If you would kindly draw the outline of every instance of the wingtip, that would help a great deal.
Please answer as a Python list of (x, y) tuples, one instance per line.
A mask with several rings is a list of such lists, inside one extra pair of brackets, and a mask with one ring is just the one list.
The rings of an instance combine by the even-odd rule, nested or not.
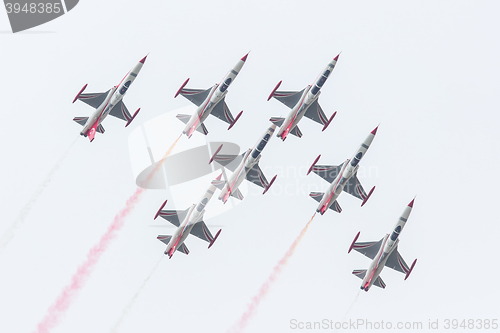
[(241, 61), (245, 62), (249, 53), (249, 51), (246, 55), (241, 58)]
[(146, 59), (148, 55), (145, 56), (145, 57), (140, 60), (140, 63), (144, 64)]

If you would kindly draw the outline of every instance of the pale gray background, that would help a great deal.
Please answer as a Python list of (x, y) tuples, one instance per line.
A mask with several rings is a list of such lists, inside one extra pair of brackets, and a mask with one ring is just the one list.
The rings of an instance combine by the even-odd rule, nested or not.
[[(289, 319), (304, 321), (355, 319), (413, 321), (499, 318), (498, 217), (499, 57), (500, 5), (495, 1), (214, 1), (108, 1), (86, 0), (60, 18), (25, 33), (0, 35), (2, 72), (0, 84), (2, 172), (0, 232), (6, 232), (72, 141), (79, 138), (0, 257), (0, 332), (32, 331), (135, 188), (128, 152), (128, 133), (142, 122), (190, 102), (172, 96), (188, 76), (191, 88), (206, 88), (217, 82), (250, 49), (247, 63), (230, 89), (227, 101), (234, 114), (244, 108), (245, 112), (233, 130), (215, 118), (207, 120), (211, 140), (230, 140), (244, 147), (252, 146), (272, 116), (285, 115), (289, 110), (276, 100), (265, 102), (277, 82), (283, 79), (282, 89), (299, 90), (312, 82), (333, 56), (343, 53), (319, 100), (328, 116), (336, 109), (339, 113), (326, 132), (307, 118), (301, 122), (302, 138), (289, 137), (284, 143), (274, 137), (264, 152), (261, 163), (269, 177), (280, 172), (272, 191), (264, 196), (250, 196), (239, 206), (207, 223), (226, 225), (212, 250), (195, 237), (188, 238), (189, 256), (177, 253), (172, 260), (164, 259), (120, 324), (119, 332), (222, 332), (232, 326), (318, 206), (307, 193), (327, 184), (315, 175), (303, 176), (305, 171), (320, 152), (322, 164), (337, 164), (350, 157), (367, 134), (381, 122), (379, 132), (361, 165), (368, 171), (360, 178), (366, 189), (378, 186), (366, 206), (346, 194), (341, 196), (342, 215), (332, 211), (317, 217), (247, 328), (247, 332), (289, 332)], [(164, 199), (162, 191), (147, 191), (54, 332), (110, 332), (163, 253), (164, 245), (155, 239), (158, 232), (171, 233), (173, 229), (152, 227), (152, 217)], [(350, 274), (353, 269), (365, 269), (371, 261), (358, 253), (346, 254), (354, 235), (361, 230), (360, 241), (378, 240), (391, 230), (405, 206), (417, 194), (414, 209), (401, 236), (400, 251), (406, 261), (419, 260), (409, 280), (403, 281), (404, 275), (386, 268), (381, 274), (388, 288), (362, 293), (347, 314), (362, 281)], [(124, 99), (130, 110), (143, 109), (129, 129), (117, 119), (105, 120), (106, 133), (91, 143), (77, 135), (81, 128), (71, 118), (90, 114), (92, 110), (82, 103), (70, 104), (76, 93), (87, 82), (89, 92), (104, 91), (117, 84), (130, 68), (149, 51), (148, 61)], [(0, 15), (0, 31), (10, 31), (6, 13)]]

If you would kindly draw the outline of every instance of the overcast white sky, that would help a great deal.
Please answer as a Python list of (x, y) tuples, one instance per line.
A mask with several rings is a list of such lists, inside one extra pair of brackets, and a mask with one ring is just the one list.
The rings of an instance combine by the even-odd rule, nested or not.
[[(31, 332), (136, 187), (127, 143), (131, 132), (145, 121), (190, 104), (186, 99), (172, 97), (187, 77), (191, 88), (208, 88), (222, 77), (249, 49), (251, 54), (225, 100), (234, 114), (245, 111), (234, 129), (226, 131), (227, 125), (213, 117), (206, 122), (210, 141), (232, 141), (244, 149), (253, 146), (273, 116), (284, 116), (290, 111), (276, 100), (265, 101), (277, 82), (283, 79), (282, 90), (300, 90), (312, 82), (331, 59), (342, 51), (338, 64), (323, 88), (320, 103), (327, 114), (339, 112), (327, 131), (305, 117), (300, 123), (303, 138), (289, 137), (285, 143), (274, 137), (264, 151), (260, 164), (268, 178), (279, 173), (272, 191), (262, 197), (251, 184), (245, 202), (206, 223), (225, 226), (213, 249), (193, 236), (185, 242), (192, 253), (163, 259), (122, 321), (118, 332), (224, 332), (238, 320), (249, 302), (317, 208), (317, 203), (308, 197), (309, 190), (328, 185), (321, 178), (303, 173), (321, 152), (321, 164), (339, 164), (351, 156), (373, 127), (382, 124), (361, 166), (366, 172), (359, 177), (365, 188), (378, 187), (363, 209), (359, 200), (345, 194), (340, 196), (341, 214), (330, 211), (315, 220), (248, 327), (247, 332), (290, 332), (290, 319), (301, 321), (365, 319), (376, 321), (421, 321), (453, 319), (500, 319), (498, 277), (498, 189), (499, 61), (500, 5), (495, 1), (215, 1), (109, 1), (85, 0), (63, 17), (23, 33), (11, 34), (6, 13), (0, 15), (2, 79), (0, 83), (2, 170), (0, 235), (4, 234), (74, 140), (78, 139), (0, 257), (0, 332)], [(151, 219), (166, 195), (163, 190), (149, 190), (144, 196), (93, 272), (54, 332), (110, 332), (163, 253), (165, 247), (155, 236), (174, 232)], [(357, 231), (361, 231), (360, 241), (378, 240), (390, 232), (407, 203), (417, 194), (414, 209), (400, 238), (399, 251), (408, 263), (419, 258), (410, 279), (386, 267), (381, 275), (388, 287), (363, 292), (346, 315), (359, 290), (361, 281), (350, 273), (355, 269), (366, 269), (371, 261), (357, 252), (346, 253)], [(143, 109), (128, 129), (117, 119), (105, 119), (106, 134), (97, 136), (93, 144), (78, 135), (80, 128), (71, 118), (89, 115), (92, 110), (83, 103), (70, 103), (85, 82), (89, 92), (102, 92), (114, 85), (149, 51), (148, 60), (124, 100), (130, 110)], [(193, 192), (193, 203), (202, 194)]]

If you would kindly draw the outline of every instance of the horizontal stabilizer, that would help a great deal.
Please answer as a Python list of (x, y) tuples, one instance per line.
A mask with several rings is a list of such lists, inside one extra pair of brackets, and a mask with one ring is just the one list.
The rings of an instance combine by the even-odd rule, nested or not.
[(182, 114), (178, 114), (176, 117), (185, 124), (187, 124), (189, 120), (191, 117), (190, 115)]
[[(309, 196), (318, 202), (321, 202), (322, 198), (323, 198), (324, 194), (323, 192), (311, 192)], [(341, 213), (342, 210), (340, 206), (337, 201), (336, 199), (330, 206), (329, 208), (339, 213)]]
[(222, 190), (226, 183), (224, 180), (214, 180), (210, 183), (219, 189)]
[(318, 202), (320, 202), (324, 194), (323, 192), (311, 192), (310, 194), (310, 198), (311, 197)]
[(380, 276), (379, 275), (375, 281), (374, 281), (373, 285), (374, 285), (383, 289), (385, 289), (386, 285)]
[(209, 134), (207, 129), (203, 123), (200, 123), (197, 128), (196, 130), (201, 133), (205, 135)]
[(189, 255), (189, 251), (187, 247), (183, 242), (176, 250), (183, 253), (187, 255), (188, 253)]
[(167, 245), (169, 244), (170, 240), (173, 237), (170, 235), (159, 235), (158, 234), (157, 239), (161, 241)]
[(82, 126), (84, 126), (86, 123), (89, 117), (76, 117), (72, 120), (74, 121), (81, 125)]
[(360, 278), (360, 279), (364, 279), (364, 278), (366, 274), (367, 270), (355, 270), (351, 273), (354, 275)]
[(296, 126), (290, 131), (291, 134), (296, 136), (300, 138), (302, 137), (302, 133), (299, 128), (300, 127)]
[(274, 117), (270, 118), (270, 120), (271, 122), (279, 127), (281, 127), (285, 119), (286, 118), (277, 117)]
[(231, 192), (231, 196), (236, 198), (243, 201), (244, 197), (239, 189), (237, 187), (237, 189)]
[(99, 124), (97, 127), (97, 132), (103, 134), (105, 131), (104, 127), (101, 125), (103, 124)]

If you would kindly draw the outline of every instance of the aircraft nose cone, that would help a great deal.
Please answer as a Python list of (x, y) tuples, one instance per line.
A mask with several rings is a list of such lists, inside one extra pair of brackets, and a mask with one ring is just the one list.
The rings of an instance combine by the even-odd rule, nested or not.
[(147, 54), (145, 57), (140, 60), (140, 63), (144, 64), (147, 57)]

